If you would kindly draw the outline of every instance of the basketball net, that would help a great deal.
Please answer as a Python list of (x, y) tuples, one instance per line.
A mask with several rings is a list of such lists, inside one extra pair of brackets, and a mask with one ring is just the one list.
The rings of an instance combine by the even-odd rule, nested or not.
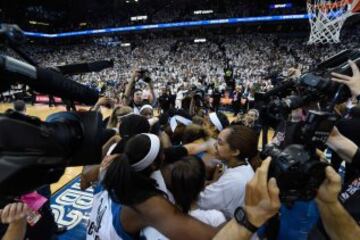
[(340, 43), (340, 32), (347, 18), (354, 14), (359, 7), (360, 0), (307, 0), (307, 8), (311, 30), (310, 36), (308, 44), (325, 44)]

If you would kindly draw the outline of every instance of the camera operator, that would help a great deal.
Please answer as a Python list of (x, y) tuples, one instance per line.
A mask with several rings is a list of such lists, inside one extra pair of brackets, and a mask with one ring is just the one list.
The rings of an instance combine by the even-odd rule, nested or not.
[[(358, 133), (360, 130), (360, 121), (359, 117), (356, 113), (351, 115), (351, 112), (356, 112), (356, 108), (351, 108), (350, 113), (346, 118), (339, 121), (336, 125), (341, 134), (348, 138), (360, 147), (360, 138)], [(358, 100), (359, 102), (360, 92), (360, 76), (359, 70), (355, 63), (349, 62), (350, 66), (352, 67), (353, 75), (352, 77), (337, 74), (333, 74), (334, 77), (333, 80), (348, 85), (352, 94), (353, 98)], [(360, 175), (360, 169), (353, 164), (346, 161), (345, 176), (345, 182), (348, 182)], [(333, 153), (332, 159), (337, 161), (338, 165), (340, 165), (343, 159), (339, 158), (339, 156)]]
[[(321, 221), (313, 230), (310, 234), (310, 239), (356, 239), (360, 234), (360, 208), (359, 204), (360, 196), (360, 176), (359, 172), (360, 166), (360, 158), (359, 143), (355, 143), (350, 139), (340, 133), (335, 126), (328, 139), (327, 144), (342, 160), (346, 161), (348, 167), (345, 171), (351, 171), (351, 174), (341, 187), (341, 178), (335, 171), (327, 169), (326, 176), (327, 178), (319, 190), (318, 196), (316, 200), (321, 216)], [(351, 77), (335, 73), (332, 73), (333, 77), (332, 80), (344, 84), (348, 86), (354, 98), (359, 99), (360, 93), (360, 73), (359, 69), (354, 62), (349, 61), (353, 74)], [(352, 126), (352, 131), (359, 133), (356, 130), (357, 124)]]
[(171, 94), (168, 88), (162, 88), (161, 91), (161, 95), (160, 95), (158, 100), (159, 102), (159, 109), (158, 113), (164, 113), (168, 112), (171, 106)]
[(144, 102), (142, 96), (143, 90), (141, 89), (135, 89), (135, 83), (141, 79), (147, 83), (150, 89), (150, 90), (152, 97), (152, 101), (150, 104), (154, 106), (156, 102), (156, 93), (155, 95), (153, 84), (150, 77), (148, 76), (149, 74), (150, 73), (146, 70), (140, 70), (138, 69), (133, 72), (132, 76), (130, 81), (126, 86), (124, 97), (124, 100), (125, 104), (133, 108), (135, 114), (139, 114), (140, 109), (144, 104)]
[(235, 91), (232, 92), (232, 97), (233, 101), (232, 102), (232, 106), (234, 114), (233, 116), (236, 117), (240, 111), (241, 103), (242, 93), (243, 95), (242, 85), (238, 85), (237, 87), (236, 85)]
[(221, 99), (222, 94), (221, 93), (218, 88), (219, 87), (215, 87), (215, 90), (214, 88), (211, 98), (212, 96), (212, 110), (216, 112), (219, 110)]
[[(349, 239), (356, 239), (360, 234), (360, 228), (359, 224), (360, 220), (359, 208), (360, 190), (359, 186), (360, 176), (348, 185), (342, 188), (341, 183), (341, 178), (330, 166), (326, 170), (326, 178), (322, 185), (320, 186), (316, 200), (320, 213), (322, 222), (319, 222), (310, 234), (308, 239), (340, 239), (344, 240)], [(326, 144), (333, 149), (341, 158), (348, 162), (354, 163), (355, 165), (360, 166), (360, 152), (358, 146), (350, 140), (339, 133), (338, 128), (334, 128)]]

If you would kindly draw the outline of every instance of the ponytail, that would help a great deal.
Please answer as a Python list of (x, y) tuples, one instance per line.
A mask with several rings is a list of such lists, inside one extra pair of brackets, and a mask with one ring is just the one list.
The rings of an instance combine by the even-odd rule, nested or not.
[[(124, 154), (122, 154), (112, 162), (107, 170), (106, 174), (102, 183), (104, 187), (109, 193), (110, 196), (113, 201), (129, 206), (135, 205), (143, 202), (147, 199), (155, 195), (159, 194), (159, 192), (156, 188), (156, 184), (155, 180), (149, 178), (142, 173), (134, 171), (130, 164), (129, 158)], [(148, 169), (143, 170), (148, 172)]]

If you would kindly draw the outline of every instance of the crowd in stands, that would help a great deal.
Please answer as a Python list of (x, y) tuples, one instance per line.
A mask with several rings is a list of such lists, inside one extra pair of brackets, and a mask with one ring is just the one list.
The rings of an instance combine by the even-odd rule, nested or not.
[[(107, 59), (114, 60), (114, 67), (101, 71), (72, 76), (75, 80), (100, 91), (105, 90), (106, 94), (113, 97), (124, 93), (126, 83), (130, 78), (132, 72), (134, 68), (148, 70), (153, 83), (156, 95), (159, 96), (163, 88), (169, 88), (171, 94), (176, 94), (181, 87), (189, 90), (193, 87), (202, 89), (207, 94), (212, 95), (216, 89), (224, 98), (228, 85), (224, 79), (226, 70), (230, 70), (234, 80), (234, 84), (231, 91), (235, 90), (235, 85), (241, 85), (243, 90), (251, 94), (262, 86), (265, 90), (269, 90), (274, 83), (276, 78), (285, 78), (288, 74), (288, 69), (296, 66), (303, 72), (308, 71), (322, 61), (342, 50), (356, 48), (356, 38), (360, 28), (354, 28), (351, 35), (347, 34), (343, 37), (344, 41), (340, 45), (330, 46), (308, 46), (305, 38), (297, 38), (264, 33), (254, 34), (240, 34), (217, 37), (213, 34), (209, 33), (202, 35), (206, 39), (206, 43), (194, 43), (194, 36), (180, 38), (170, 37), (157, 39), (149, 37), (148, 39), (130, 41), (131, 46), (121, 48), (120, 41), (116, 44), (100, 44), (99, 39), (79, 45), (59, 46), (49, 47), (25, 46), (25, 51), (43, 67), (53, 67), (71, 64), (90, 62)], [(102, 37), (103, 42), (112, 43), (115, 37)]]

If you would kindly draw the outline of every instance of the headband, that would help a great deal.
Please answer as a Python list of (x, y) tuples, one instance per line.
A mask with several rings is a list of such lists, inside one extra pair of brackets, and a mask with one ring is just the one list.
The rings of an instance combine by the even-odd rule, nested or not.
[(117, 116), (118, 121), (120, 119), (121, 119), (125, 118), (131, 115), (135, 115), (135, 113), (134, 112), (130, 112), (130, 113), (120, 116)]
[(174, 132), (178, 124), (177, 123), (179, 122), (185, 125), (186, 126), (191, 124), (192, 122), (192, 121), (188, 119), (178, 115), (173, 116), (170, 120), (170, 127), (172, 131), (173, 132)]
[(141, 113), (144, 109), (149, 109), (153, 110), (153, 107), (151, 105), (147, 104), (141, 107), (139, 112)]
[(137, 172), (139, 172), (145, 169), (153, 163), (159, 153), (160, 149), (160, 140), (157, 135), (151, 134), (142, 134), (149, 137), (151, 143), (150, 145), (150, 149), (146, 156), (143, 159), (136, 163), (132, 165), (132, 168)]
[(213, 112), (209, 114), (209, 118), (211, 123), (215, 126), (218, 131), (222, 131), (223, 129), (223, 125), (222, 125), (220, 120), (217, 115), (216, 112)]

